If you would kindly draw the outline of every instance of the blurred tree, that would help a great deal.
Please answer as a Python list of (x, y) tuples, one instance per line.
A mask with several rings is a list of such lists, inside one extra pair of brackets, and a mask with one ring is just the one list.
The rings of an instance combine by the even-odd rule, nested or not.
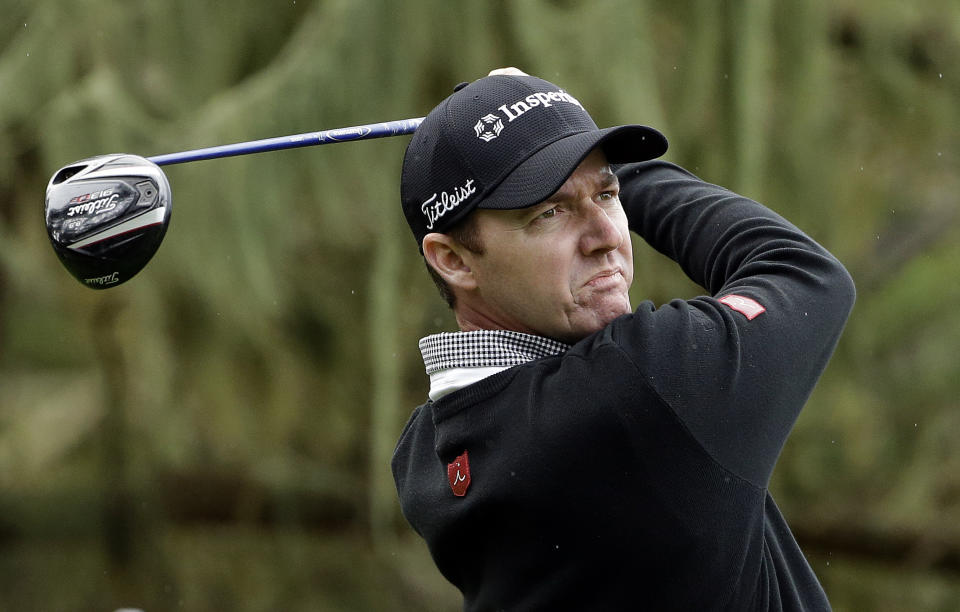
[[(289, 0), (285, 3), (85, 0), (0, 0), (0, 280), (0, 547), (0, 608), (97, 609), (141, 602), (145, 608), (224, 609), (457, 609), (457, 599), (398, 515), (388, 461), (403, 421), (427, 390), (415, 341), (455, 323), (431, 286), (396, 203), (404, 138), (167, 167), (175, 196), (172, 226), (161, 251), (137, 279), (107, 294), (83, 289), (60, 269), (40, 226), (40, 200), (47, 178), (64, 163), (105, 152), (156, 153), (424, 114), (458, 83), (510, 64), (562, 84), (584, 102), (600, 125), (641, 121), (664, 130), (672, 144), (667, 158), (771, 205), (837, 253), (858, 280), (860, 299), (839, 351), (786, 447), (772, 486), (839, 609), (953, 609), (960, 601), (956, 560), (960, 546), (960, 458), (953, 446), (960, 393), (954, 349), (960, 338), (960, 321), (950, 306), (960, 293), (957, 210), (960, 108), (960, 6), (955, 1), (817, 0), (801, 3), (689, 0), (674, 3), (544, 0), (481, 3)], [(634, 300), (664, 301), (700, 292), (664, 259), (638, 243)]]

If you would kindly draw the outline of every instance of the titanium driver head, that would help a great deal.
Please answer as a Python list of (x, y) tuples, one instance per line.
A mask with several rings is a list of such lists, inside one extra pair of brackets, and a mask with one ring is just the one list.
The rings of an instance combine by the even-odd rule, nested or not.
[(169, 223), (172, 203), (171, 189), (166, 177), (158, 165), (142, 157), (125, 154), (113, 154), (85, 159), (63, 167), (51, 178), (46, 191), (45, 212), (47, 232), (55, 252), (67, 270), (85, 286), (96, 289), (110, 288), (127, 281), (143, 268), (158, 249)]

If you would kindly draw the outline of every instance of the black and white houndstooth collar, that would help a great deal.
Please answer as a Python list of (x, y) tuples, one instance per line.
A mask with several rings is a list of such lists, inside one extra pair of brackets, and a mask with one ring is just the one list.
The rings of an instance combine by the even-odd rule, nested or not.
[(431, 375), (439, 371), (457, 368), (509, 367), (522, 364), (533, 360), (551, 356), (567, 351), (570, 346), (548, 338), (508, 330), (483, 330), (479, 331), (434, 334), (421, 339), (419, 343), (427, 374)]

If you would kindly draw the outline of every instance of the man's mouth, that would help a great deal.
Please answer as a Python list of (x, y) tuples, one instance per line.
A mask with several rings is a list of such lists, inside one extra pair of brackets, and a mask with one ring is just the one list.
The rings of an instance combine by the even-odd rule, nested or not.
[(597, 289), (604, 289), (618, 286), (622, 283), (623, 277), (620, 267), (615, 269), (605, 270), (594, 275), (585, 285)]

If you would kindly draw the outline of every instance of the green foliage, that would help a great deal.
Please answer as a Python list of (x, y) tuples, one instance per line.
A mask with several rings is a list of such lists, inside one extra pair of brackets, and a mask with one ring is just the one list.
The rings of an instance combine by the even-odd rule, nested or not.
[[(898, 592), (895, 608), (941, 610), (958, 604), (952, 579), (919, 574), (934, 563), (923, 551), (960, 548), (960, 455), (954, 450), (960, 386), (954, 354), (960, 341), (957, 200), (960, 157), (960, 6), (954, 0), (800, 2), (687, 0), (680, 2), (526, 0), (522, 2), (291, 0), (285, 2), (0, 0), (0, 214), (0, 547), (4, 547), (0, 608), (96, 609), (140, 602), (148, 609), (456, 609), (457, 600), (399, 517), (387, 463), (398, 432), (427, 387), (415, 342), (420, 336), (455, 325), (429, 281), (398, 206), (399, 169), (406, 138), (347, 144), (166, 167), (175, 194), (172, 226), (157, 256), (135, 280), (105, 293), (84, 289), (60, 268), (41, 226), (42, 196), (47, 179), (59, 166), (90, 155), (123, 151), (146, 155), (293, 133), (424, 115), (458, 83), (510, 64), (560, 83), (584, 102), (601, 126), (635, 121), (659, 127), (672, 142), (667, 158), (770, 205), (817, 238), (847, 264), (859, 286), (858, 304), (838, 352), (786, 447), (772, 486), (787, 516), (805, 526), (847, 524), (920, 535), (911, 573), (901, 578), (850, 558), (816, 566), (840, 609), (881, 608), (871, 592)], [(212, 471), (297, 496), (303, 488), (347, 513), (346, 526), (309, 527), (303, 504), (249, 485), (227, 505), (239, 524), (201, 530), (183, 528), (155, 488), (171, 474), (204, 474)], [(634, 300), (666, 301), (700, 292), (671, 263), (638, 243)], [(263, 525), (263, 507), (288, 508)]]

